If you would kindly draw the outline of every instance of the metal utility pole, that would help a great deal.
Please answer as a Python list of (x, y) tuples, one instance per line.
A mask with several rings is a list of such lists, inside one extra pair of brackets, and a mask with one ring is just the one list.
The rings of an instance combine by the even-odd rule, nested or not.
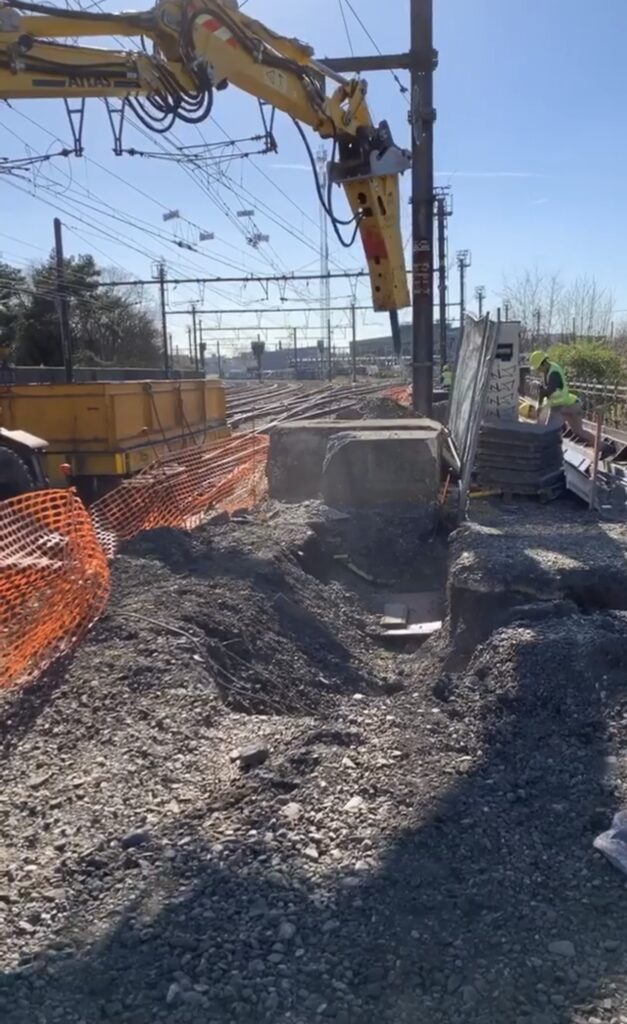
[(510, 321), (509, 320), (510, 305), (507, 301), (504, 304), (504, 317), (506, 322)]
[(191, 308), (192, 322), (192, 332), (194, 356), (194, 368), (198, 373), (199, 367), (199, 355), (198, 340), (197, 317), (197, 312), (196, 305), (192, 304)]
[(433, 0), (411, 0), (410, 8), (411, 82), (411, 103), (410, 120), (412, 131), (412, 238), (413, 326), (412, 351), (413, 409), (427, 416), (432, 413), (433, 380), (433, 177), (433, 125), (435, 118), (433, 103), (433, 71), (436, 63), (433, 50)]
[(191, 328), (188, 324), (187, 328), (188, 346), (188, 350), (189, 354), (190, 364), (191, 365), (193, 361), (193, 357), (192, 336)]
[(205, 375), (205, 359), (206, 345), (203, 341), (203, 327), (202, 320), (199, 320), (198, 325), (198, 338), (199, 360), (199, 368), (204, 378)]
[(294, 373), (295, 379), (298, 379), (298, 331), (297, 327), (293, 327), (293, 341), (294, 363)]
[(351, 308), (351, 324), (352, 332), (351, 351), (352, 373), (352, 383), (355, 384), (357, 380), (357, 351), (356, 328), (356, 311), (355, 304), (353, 301)]
[(479, 317), (483, 316), (483, 308), (486, 291), (485, 286), (477, 286), (475, 289), (475, 297), (477, 300)]
[(259, 381), (262, 381), (262, 358), (265, 351), (265, 342), (261, 340), (259, 333), (256, 340), (251, 343), (251, 351), (257, 363), (257, 376)]
[(452, 213), (452, 204), (449, 187), (435, 188), (438, 244), (438, 278), (439, 300), (439, 348), (440, 366), (444, 367), (448, 363), (447, 346), (447, 235), (446, 227), (447, 219)]
[(320, 379), (324, 381), (324, 357), (325, 343), (323, 338), (319, 338), (317, 342), (317, 346), (319, 353), (319, 359)]
[(166, 268), (165, 263), (161, 261), (156, 268), (156, 276), (159, 286), (162, 334), (163, 354), (163, 362), (165, 378), (169, 380), (170, 374), (170, 364), (168, 340), (166, 300)]
[(541, 326), (541, 309), (536, 309), (533, 313), (534, 326), (535, 338), (538, 345), (540, 340)]
[[(433, 0), (410, 0), (410, 38), (411, 52), (398, 54), (324, 58), (324, 64), (335, 72), (351, 74), (369, 70), (407, 69), (411, 71), (411, 102), (409, 118), (412, 134), (412, 302), (413, 308), (412, 353), (413, 407), (426, 414), (431, 413), (433, 385), (433, 211), (434, 194), (433, 183), (433, 126), (435, 119), (433, 104), (433, 73), (437, 65), (437, 53), (433, 47)], [(396, 318), (392, 315), (391, 324), (393, 333)]]
[(218, 376), (221, 380), (223, 375), (222, 372), (221, 349), (220, 343), (220, 339), (219, 334), (216, 340), (216, 351), (217, 361)]
[(456, 258), (457, 266), (459, 270), (460, 314), (460, 344), (464, 329), (465, 313), (465, 292), (466, 272), (471, 265), (472, 260), (470, 251), (466, 250), (457, 251)]
[(328, 378), (329, 382), (332, 382), (333, 376), (333, 365), (332, 342), (332, 334), (331, 319), (327, 318), (327, 339), (328, 361)]
[(69, 319), (68, 297), (66, 287), (62, 232), (62, 225), (59, 218), (54, 218), (55, 259), (56, 269), (56, 287), (60, 334), (63, 359), (65, 370), (65, 379), (67, 383), (73, 383), (73, 365), (72, 346)]

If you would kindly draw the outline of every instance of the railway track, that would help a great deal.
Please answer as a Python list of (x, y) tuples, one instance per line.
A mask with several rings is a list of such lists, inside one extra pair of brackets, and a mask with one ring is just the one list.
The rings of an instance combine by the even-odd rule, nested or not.
[(320, 418), (356, 407), (360, 400), (370, 397), (382, 396), (392, 385), (392, 381), (372, 383), (339, 385), (335, 384), (311, 385), (294, 382), (254, 385), (227, 386), (227, 417), (234, 430), (246, 426), (255, 429), (266, 429), (274, 423), (289, 420), (311, 419)]

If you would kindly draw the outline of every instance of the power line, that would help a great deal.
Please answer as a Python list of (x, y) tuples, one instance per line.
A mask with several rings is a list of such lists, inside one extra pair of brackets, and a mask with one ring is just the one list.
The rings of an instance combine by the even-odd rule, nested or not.
[[(356, 10), (351, 0), (344, 0), (349, 9), (366, 35), (378, 54), (382, 56), (382, 52), (375, 39), (366, 26), (364, 22)], [(403, 84), (395, 70), (389, 69), (392, 76), (403, 96), (407, 97), (408, 87)]]
[(346, 33), (347, 39), (351, 54), (354, 58), (355, 54), (352, 42), (345, 11), (343, 0), (338, 0), (338, 4), (344, 27)]
[[(97, 167), (105, 173), (111, 176), (147, 199), (153, 202), (163, 210), (168, 210), (167, 206), (145, 192), (116, 173), (107, 168), (103, 165), (89, 157), (85, 157), (86, 161)], [(21, 111), (15, 108), (11, 107), (13, 111), (26, 120), (34, 126), (48, 135), (56, 141), (61, 142), (56, 135)], [(169, 244), (173, 244), (179, 247), (177, 239), (173, 236), (168, 236), (149, 225), (146, 229), (152, 234), (167, 242)], [(241, 268), (231, 261), (223, 259), (213, 252), (209, 255), (204, 253), (201, 255), (206, 255), (217, 262), (222, 263), (227, 266)], [(75, 183), (74, 187), (80, 187), (97, 202), (104, 203), (97, 197), (93, 197), (89, 190)], [(182, 218), (189, 224), (200, 232), (200, 226), (191, 221), (186, 218)], [(237, 248), (227, 242), (223, 242), (230, 247)], [(26, 145), (25, 140), (20, 140)], [(142, 227), (137, 230), (144, 230)], [(141, 222), (140, 223), (147, 224), (147, 222)], [(137, 221), (137, 218), (132, 218)]]
[[(200, 283), (205, 284), (222, 283), (239, 283), (243, 284), (258, 283), (288, 283), (292, 281), (314, 281), (336, 279), (358, 278), (369, 276), (369, 272), (364, 270), (356, 271), (331, 272), (327, 274), (313, 274), (293, 275), (287, 274), (270, 276), (258, 275), (252, 275), (241, 277), (180, 278), (180, 279), (169, 278), (168, 284), (183, 284)], [(142, 285), (154, 283), (153, 280), (137, 280), (133, 281), (108, 282), (113, 286), (122, 286), (127, 284)]]

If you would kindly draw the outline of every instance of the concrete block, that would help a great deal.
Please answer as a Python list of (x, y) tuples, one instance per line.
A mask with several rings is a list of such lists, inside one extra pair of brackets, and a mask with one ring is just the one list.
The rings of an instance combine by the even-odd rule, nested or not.
[(270, 497), (287, 502), (299, 502), (317, 497), (321, 492), (322, 471), (329, 440), (339, 432), (356, 431), (365, 432), (391, 429), (402, 432), (409, 431), (427, 433), (440, 429), (438, 424), (431, 420), (422, 418), (409, 418), (400, 420), (318, 420), (296, 421), (275, 425), (270, 434), (270, 444), (267, 468), (268, 485)]
[(355, 508), (407, 503), (430, 505), (437, 501), (441, 470), (441, 431), (439, 427), (412, 431), (392, 430), (354, 431), (337, 434), (330, 439), (322, 472), (322, 494), (326, 503), (334, 507)]

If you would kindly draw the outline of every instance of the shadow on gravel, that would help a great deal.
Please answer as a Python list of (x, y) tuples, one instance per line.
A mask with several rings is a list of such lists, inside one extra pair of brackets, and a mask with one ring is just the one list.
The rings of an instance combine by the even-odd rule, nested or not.
[(325, 1020), (356, 1024), (468, 1024), (555, 1024), (619, 1020), (627, 997), (612, 990), (612, 982), (625, 974), (627, 943), (624, 927), (627, 897), (622, 877), (592, 853), (591, 841), (616, 808), (610, 751), (627, 720), (625, 621), (621, 615), (574, 616), (560, 624), (518, 626), (500, 632), (480, 651), (469, 672), (440, 692), (441, 715), (462, 728), (475, 721), (484, 751), (468, 774), (457, 756), (451, 759), (451, 783), (433, 805), (406, 811), (411, 827), (384, 851), (379, 871), (362, 877), (336, 878), (328, 894), (272, 862), (278, 849), (274, 835), (266, 833), (267, 805), (249, 807), (249, 824), (259, 829), (244, 839), (215, 846), (196, 839), (180, 847), (169, 881), (148, 883), (143, 900), (127, 906), (121, 920), (82, 954), (47, 950), (18, 972), (0, 977), (0, 1008), (5, 1024), (31, 1024), (32, 1020), (116, 1024), (264, 1022), (268, 1024), (310, 1024)]

